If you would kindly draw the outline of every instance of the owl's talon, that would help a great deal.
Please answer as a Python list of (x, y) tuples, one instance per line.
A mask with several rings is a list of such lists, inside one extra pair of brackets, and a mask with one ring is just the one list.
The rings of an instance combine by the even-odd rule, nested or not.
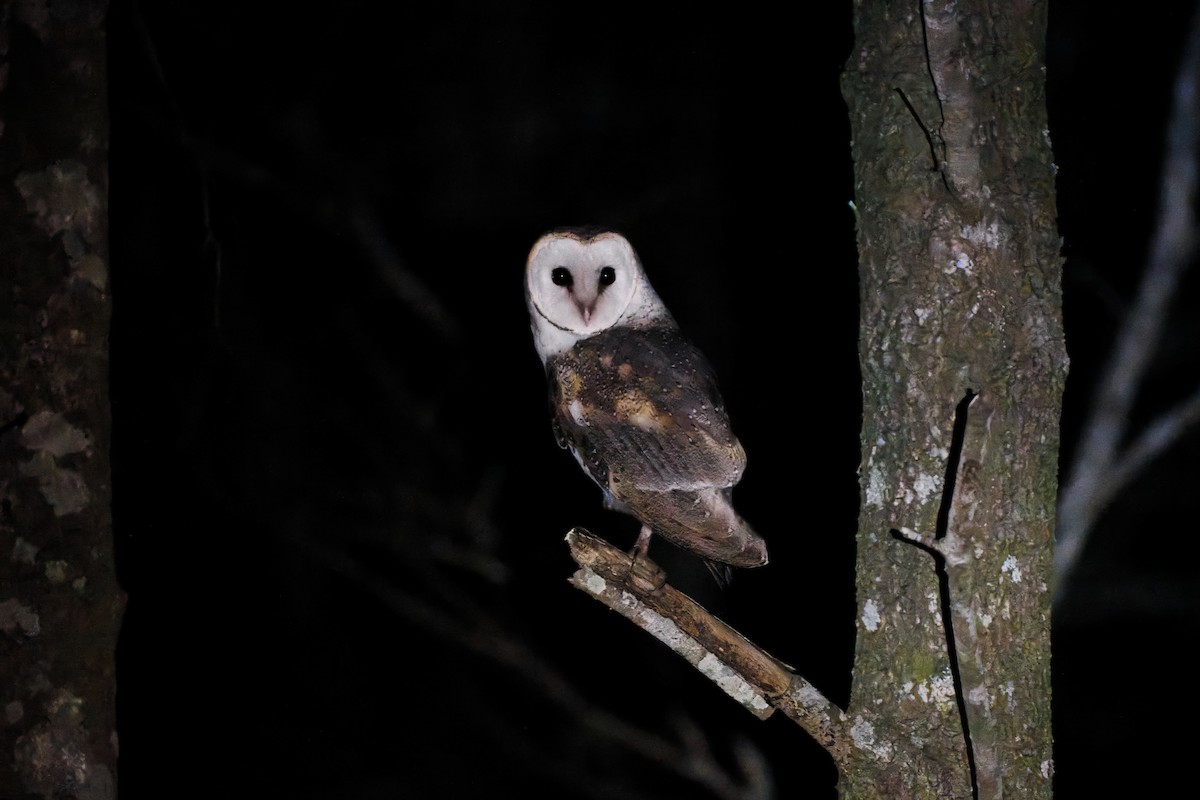
[(630, 554), (635, 561), (642, 559), (649, 561), (648, 552), (650, 539), (652, 535), (652, 530), (648, 525), (642, 524), (639, 535), (632, 548)]
[(638, 592), (650, 594), (657, 592), (665, 585), (667, 578), (666, 572), (648, 557), (635, 555), (630, 563), (629, 582)]
[(657, 592), (666, 582), (666, 573), (653, 561), (648, 557), (648, 551), (652, 530), (649, 526), (643, 525), (636, 541), (629, 554), (631, 558), (629, 580), (630, 584), (639, 591), (650, 593)]

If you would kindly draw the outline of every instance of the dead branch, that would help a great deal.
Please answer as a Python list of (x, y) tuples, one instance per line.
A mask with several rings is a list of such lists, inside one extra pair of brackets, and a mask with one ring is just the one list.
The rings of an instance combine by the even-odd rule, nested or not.
[(760, 719), (766, 719), (778, 708), (829, 751), (840, 765), (848, 758), (848, 740), (843, 712), (802, 677), (681, 592), (667, 584), (653, 588), (637, 578), (631, 556), (581, 528), (574, 528), (565, 536), (572, 556), (580, 567), (569, 581), (663, 642)]

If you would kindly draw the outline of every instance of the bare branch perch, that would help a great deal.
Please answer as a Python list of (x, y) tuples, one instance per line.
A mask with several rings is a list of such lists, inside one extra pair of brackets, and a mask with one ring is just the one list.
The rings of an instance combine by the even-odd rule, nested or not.
[(632, 578), (633, 558), (582, 528), (574, 528), (566, 536), (572, 556), (580, 567), (569, 581), (619, 613), (667, 645), (760, 719), (767, 719), (777, 707), (828, 750), (840, 764), (847, 758), (847, 741), (843, 713), (815, 687), (684, 594), (667, 584), (652, 590)]

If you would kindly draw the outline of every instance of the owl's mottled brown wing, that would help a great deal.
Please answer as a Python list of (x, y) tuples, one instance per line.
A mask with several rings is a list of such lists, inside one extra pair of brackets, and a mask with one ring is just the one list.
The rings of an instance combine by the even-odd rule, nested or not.
[(562, 445), (570, 448), (595, 481), (621, 501), (623, 483), (642, 491), (698, 490), (730, 487), (737, 483), (745, 466), (745, 453), (731, 430), (712, 369), (700, 352), (671, 328), (632, 329), (618, 327), (582, 341), (571, 350), (549, 360), (556, 433)]

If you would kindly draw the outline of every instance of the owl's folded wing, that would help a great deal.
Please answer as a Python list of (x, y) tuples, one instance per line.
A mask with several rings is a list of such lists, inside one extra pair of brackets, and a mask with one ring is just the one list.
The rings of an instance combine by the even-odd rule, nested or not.
[(585, 421), (585, 429), (578, 432), (581, 443), (605, 463), (613, 492), (620, 498), (619, 482), (627, 481), (639, 489), (652, 491), (693, 490), (731, 487), (739, 481), (745, 466), (745, 451), (729, 430), (727, 422), (710, 419), (706, 424), (698, 423), (656, 406), (643, 396), (629, 399), (615, 408), (577, 407)]
[[(655, 491), (724, 488), (738, 483), (745, 466), (745, 453), (732, 431), (711, 369), (700, 353), (673, 330), (620, 331), (598, 336), (555, 364), (558, 391), (553, 399), (557, 426), (566, 442), (597, 481), (618, 484), (625, 480), (641, 490)], [(611, 488), (620, 497), (618, 485)]]

